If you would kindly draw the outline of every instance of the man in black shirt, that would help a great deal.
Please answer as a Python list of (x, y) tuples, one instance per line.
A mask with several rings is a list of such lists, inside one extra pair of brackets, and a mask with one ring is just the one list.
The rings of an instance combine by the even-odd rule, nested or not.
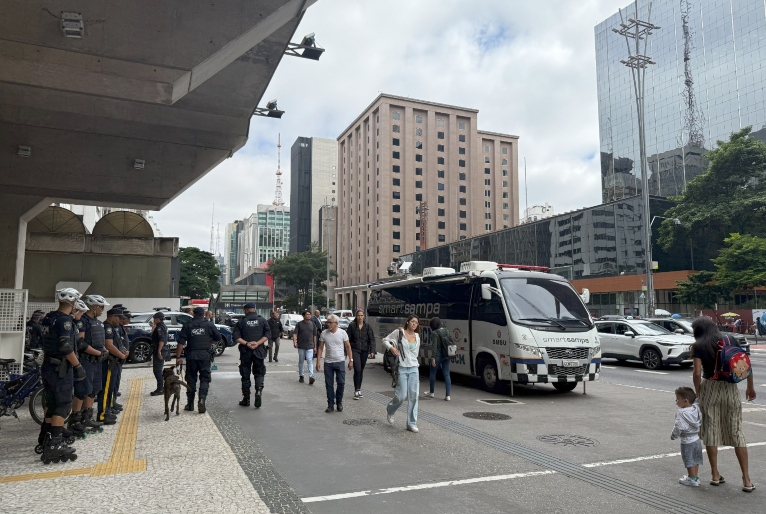
[(266, 347), (271, 337), (269, 324), (264, 318), (256, 313), (256, 303), (249, 302), (243, 306), (245, 317), (240, 320), (234, 328), (233, 339), (239, 345), (240, 355), (240, 370), (243, 398), (238, 404), (242, 406), (249, 406), (251, 381), (250, 380), (251, 371), (255, 379), (255, 399), (254, 404), (255, 408), (260, 408), (262, 401), (262, 393), (266, 370), (264, 362), (267, 352)]
[(273, 351), (273, 360), (278, 363), (278, 356), (280, 341), (284, 331), (283, 326), (276, 311), (272, 311), (270, 319), (268, 320), (269, 328), (271, 333), (270, 342), (268, 349), (269, 358), (269, 362), (272, 362), (272, 349)]
[(221, 336), (214, 324), (204, 318), (205, 309), (197, 306), (193, 311), (194, 318), (181, 328), (176, 354), (177, 358), (177, 364), (182, 364), (181, 354), (185, 346), (186, 368), (185, 380), (188, 386), (186, 411), (193, 411), (198, 375), (200, 380), (198, 410), (201, 415), (206, 412), (205, 402), (211, 380), (211, 357), (213, 350), (211, 343), (221, 341)]
[(299, 382), (304, 383), (304, 360), (308, 360), (309, 374), (309, 383), (311, 386), (315, 382), (313, 361), (313, 357), (316, 351), (318, 331), (315, 324), (311, 320), (311, 314), (309, 310), (303, 310), (303, 321), (296, 323), (293, 334), (294, 347), (298, 349), (299, 357), (298, 370), (299, 368)]
[(156, 390), (150, 393), (151, 396), (157, 396), (163, 394), (164, 381), (162, 376), (164, 363), (168, 356), (168, 352), (165, 348), (167, 341), (167, 328), (164, 322), (164, 313), (157, 311), (153, 316), (154, 325), (152, 333), (152, 349), (153, 371), (156, 380), (157, 386)]
[(42, 310), (35, 310), (26, 325), (25, 346), (26, 344), (27, 349), (39, 349), (42, 342), (42, 329), (40, 323), (40, 321), (45, 314)]

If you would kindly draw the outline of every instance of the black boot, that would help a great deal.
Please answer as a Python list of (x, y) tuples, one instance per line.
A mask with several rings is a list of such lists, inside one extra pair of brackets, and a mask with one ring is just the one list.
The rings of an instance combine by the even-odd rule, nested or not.
[(47, 433), (50, 432), (51, 428), (51, 424), (44, 421), (41, 426), (40, 432), (38, 438), (38, 444), (41, 445), (44, 443)]
[(201, 396), (200, 397), (198, 403), (198, 411), (200, 414), (204, 414), (206, 412), (206, 408), (205, 404), (206, 398)]
[(185, 411), (193, 411), (194, 409), (194, 405), (195, 393), (191, 393), (187, 392), (187, 403), (185, 407), (184, 408)]
[(261, 388), (256, 389), (256, 390), (254, 402), (254, 406), (256, 409), (261, 407), (262, 401), (262, 388)]
[(243, 392), (243, 397), (241, 401), (239, 403), (240, 406), (249, 406), (250, 404), (250, 394), (248, 390), (247, 392)]
[(92, 407), (83, 411), (82, 412), (82, 424), (88, 429), (96, 430), (100, 429), (103, 430), (102, 425), (107, 423), (102, 423), (93, 419), (93, 414), (94, 410)]
[[(68, 428), (74, 436), (81, 436), (86, 432), (86, 428), (82, 421), (83, 421), (83, 414), (81, 410), (77, 412), (72, 412), (68, 419), (67, 424)], [(65, 435), (65, 439), (67, 439), (66, 434)]]

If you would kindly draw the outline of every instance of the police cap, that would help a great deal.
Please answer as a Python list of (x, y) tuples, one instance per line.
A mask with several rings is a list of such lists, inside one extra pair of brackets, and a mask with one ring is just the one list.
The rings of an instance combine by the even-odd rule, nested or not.
[(155, 312), (153, 316), (154, 319), (164, 319), (164, 313), (160, 312)]
[(193, 310), (193, 314), (196, 316), (203, 315), (205, 311), (205, 308), (201, 307), (195, 307)]
[(254, 309), (256, 308), (256, 304), (252, 302), (247, 302), (249, 303), (244, 304), (243, 309)]
[(107, 316), (118, 316), (122, 314), (122, 309), (116, 308), (112, 308), (107, 311)]

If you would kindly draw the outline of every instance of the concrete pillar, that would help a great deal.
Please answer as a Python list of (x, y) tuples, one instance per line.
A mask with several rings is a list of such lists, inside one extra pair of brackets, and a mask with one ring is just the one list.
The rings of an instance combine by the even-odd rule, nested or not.
[(53, 202), (51, 198), (0, 193), (0, 288), (22, 289), (23, 283), (27, 223)]

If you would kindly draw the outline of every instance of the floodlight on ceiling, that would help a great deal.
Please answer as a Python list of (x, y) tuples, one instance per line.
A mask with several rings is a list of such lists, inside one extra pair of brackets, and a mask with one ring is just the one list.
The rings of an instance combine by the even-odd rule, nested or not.
[(253, 113), (253, 115), (275, 118), (281, 118), (285, 111), (278, 110), (277, 101), (278, 100), (274, 99), (267, 102), (266, 107), (256, 107)]
[(325, 49), (317, 46), (314, 33), (313, 32), (304, 36), (300, 44), (294, 43), (288, 43), (285, 54), (309, 59), (318, 61)]
[(80, 13), (72, 12), (63, 12), (62, 10), (60, 20), (60, 28), (65, 37), (70, 38), (82, 38), (84, 34), (84, 26), (82, 16)]

